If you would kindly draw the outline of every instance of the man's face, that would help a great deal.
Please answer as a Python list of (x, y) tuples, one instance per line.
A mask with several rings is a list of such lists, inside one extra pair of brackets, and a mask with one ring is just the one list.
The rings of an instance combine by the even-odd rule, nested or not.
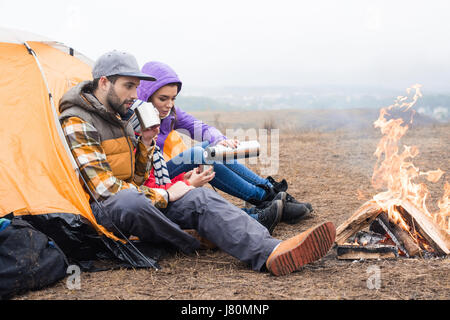
[(137, 87), (141, 81), (137, 78), (133, 77), (127, 77), (119, 77), (114, 84), (109, 81), (109, 87), (107, 92), (106, 101), (110, 107), (122, 117), (125, 116), (128, 110), (137, 98)]

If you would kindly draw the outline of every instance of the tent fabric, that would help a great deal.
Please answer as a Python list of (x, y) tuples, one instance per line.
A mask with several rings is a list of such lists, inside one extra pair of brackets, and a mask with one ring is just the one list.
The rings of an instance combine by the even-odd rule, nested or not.
[[(119, 257), (125, 256), (125, 261), (130, 255), (124, 241), (97, 223), (90, 208), (89, 199), (74, 167), (74, 160), (68, 148), (58, 120), (57, 106), (62, 95), (69, 89), (83, 80), (92, 79), (90, 60), (64, 45), (29, 33), (0, 28), (0, 115), (2, 124), (0, 130), (0, 218), (11, 214), (22, 217), (41, 226), (41, 230), (56, 241), (65, 237), (71, 241), (79, 235), (81, 239), (94, 237), (96, 232), (104, 244)], [(132, 264), (142, 266), (149, 260), (135, 252), (136, 259), (127, 259)], [(85, 233), (86, 225), (88, 229), (93, 227), (94, 231)], [(62, 249), (65, 244), (58, 243)], [(142, 258), (144, 262), (136, 261)]]
[(83, 62), (88, 65), (93, 66), (93, 61), (87, 57), (76, 50), (65, 45), (61, 43), (50, 39), (41, 35), (39, 35), (26, 31), (19, 30), (6, 28), (0, 28), (0, 42), (9, 43), (21, 44), (21, 45), (25, 42), (35, 42), (44, 43), (50, 46), (75, 57), (79, 60)]
[[(0, 158), (0, 217), (13, 211), (15, 215), (63, 212), (81, 214), (95, 225), (95, 220), (90, 209), (88, 199), (73, 168), (60, 136), (57, 131), (51, 104), (44, 80), (34, 58), (23, 44), (0, 43), (0, 84), (1, 114), (2, 120), (0, 146), (1, 151)], [(35, 51), (40, 60), (54, 100), (59, 99), (68, 88), (83, 78), (90, 78), (90, 67), (78, 61), (74, 57), (66, 55), (49, 46), (39, 43), (31, 43), (30, 47)]]

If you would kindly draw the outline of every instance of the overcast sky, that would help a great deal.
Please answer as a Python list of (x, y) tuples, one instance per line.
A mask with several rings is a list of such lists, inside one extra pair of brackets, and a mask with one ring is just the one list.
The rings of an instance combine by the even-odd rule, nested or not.
[(186, 85), (196, 86), (235, 85), (255, 86), (292, 85), (297, 86), (322, 84), (345, 85), (369, 85), (402, 88), (418, 83), (429, 89), (450, 91), (450, 0), (392, 0), (388, 1), (366, 0), (311, 0), (307, 1), (263, 0), (254, 1), (236, 0), (219, 1), (211, 0), (180, 0), (140, 1), (89, 0), (41, 1), (0, 0), (0, 26), (26, 30), (43, 35), (71, 46), (95, 60), (100, 54), (113, 49), (123, 50), (134, 54), (141, 66), (147, 61), (156, 60), (166, 62), (176, 70)]

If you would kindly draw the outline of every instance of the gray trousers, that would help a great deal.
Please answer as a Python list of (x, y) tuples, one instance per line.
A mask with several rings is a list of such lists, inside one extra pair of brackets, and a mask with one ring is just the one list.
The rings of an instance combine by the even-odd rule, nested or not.
[(221, 197), (218, 193), (206, 188), (195, 188), (180, 199), (170, 203), (166, 209), (156, 209), (144, 195), (134, 190), (128, 189), (123, 190), (100, 203), (100, 207), (94, 202), (91, 206), (98, 223), (102, 225), (108, 230), (118, 235), (115, 225), (127, 236), (132, 235), (137, 236), (140, 240), (163, 244), (168, 243), (186, 253), (190, 253), (199, 248), (199, 241), (181, 229), (195, 229), (202, 236), (216, 244), (221, 250), (246, 263), (250, 264), (252, 269), (258, 271), (263, 267), (272, 250), (282, 241), (271, 237), (267, 229), (244, 212)]

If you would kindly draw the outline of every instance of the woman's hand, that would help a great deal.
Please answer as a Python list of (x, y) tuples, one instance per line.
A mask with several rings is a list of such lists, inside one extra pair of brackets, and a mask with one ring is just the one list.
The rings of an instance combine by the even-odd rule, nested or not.
[(197, 187), (201, 187), (210, 181), (215, 177), (215, 172), (212, 172), (213, 168), (211, 166), (211, 168), (202, 172), (199, 172), (199, 168), (197, 168), (185, 173), (184, 178), (184, 180), (187, 180), (191, 186)]
[(221, 145), (235, 149), (233, 148), (235, 148), (240, 144), (239, 140), (235, 139), (226, 139), (228, 140), (223, 140), (218, 143), (220, 145)]

